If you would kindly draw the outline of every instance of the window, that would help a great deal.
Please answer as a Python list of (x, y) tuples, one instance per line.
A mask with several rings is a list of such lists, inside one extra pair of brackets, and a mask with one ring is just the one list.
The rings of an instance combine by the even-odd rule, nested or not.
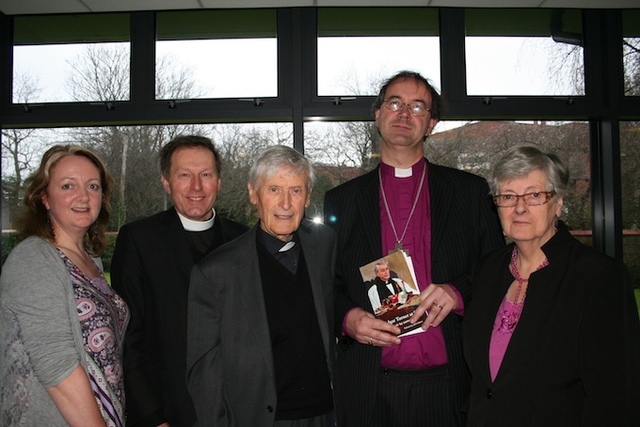
[(586, 244), (592, 245), (591, 230), (591, 199), (589, 143), (589, 127), (587, 122), (547, 122), (479, 121), (468, 123), (452, 129), (434, 133), (427, 139), (425, 152), (432, 162), (464, 170), (488, 178), (497, 159), (510, 147), (525, 143), (537, 145), (543, 150), (557, 154), (569, 165), (571, 178), (571, 192), (565, 197), (562, 218), (574, 235)]
[(410, 70), (419, 72), (440, 87), (440, 59), (438, 29), (438, 9), (420, 8), (324, 8), (318, 10), (318, 96), (343, 95), (376, 95), (381, 81), (402, 70)]
[[(15, 16), (14, 34), (13, 103), (24, 105), (48, 102), (104, 102), (130, 100), (130, 69), (129, 14), (84, 14), (77, 15)], [(100, 79), (87, 78), (86, 70), (93, 67)]]
[[(319, 182), (308, 213), (310, 217), (321, 211), (322, 190), (371, 169), (379, 161), (379, 143), (366, 96), (375, 96), (380, 82), (403, 68), (419, 71), (441, 88), (444, 81), (458, 85), (466, 73), (467, 94), (495, 97), (518, 95), (563, 97), (559, 100), (515, 98), (489, 105), (476, 98), (455, 97), (444, 117), (453, 120), (486, 120), (482, 122), (440, 122), (426, 146), (431, 160), (483, 174), (492, 166), (489, 149), (474, 149), (473, 143), (482, 139), (471, 131), (496, 125), (495, 134), (513, 143), (507, 129), (531, 142), (554, 148), (563, 156), (575, 155), (575, 164), (588, 165), (585, 123), (551, 122), (557, 120), (593, 118), (596, 126), (606, 109), (604, 102), (616, 103), (612, 119), (636, 120), (637, 68), (640, 10), (464, 9), (423, 7), (335, 8), (231, 9), (37, 16), (3, 16), (1, 22), (13, 23), (13, 90), (0, 108), (3, 148), (3, 227), (11, 227), (13, 205), (7, 201), (17, 181), (29, 174), (24, 165), (38, 160), (45, 145), (70, 141), (100, 146), (107, 137), (113, 137), (110, 168), (120, 180), (122, 143), (127, 140), (131, 151), (126, 168), (130, 178), (148, 179), (148, 195), (135, 193), (133, 186), (125, 186), (125, 209), (114, 204), (114, 221), (129, 221), (164, 208), (168, 204), (152, 171), (144, 178), (142, 162), (154, 165), (157, 146), (146, 147), (142, 141), (166, 142), (177, 132), (202, 132), (213, 137), (228, 155), (218, 206), (222, 212), (249, 224), (255, 219), (245, 200), (232, 197), (246, 195), (244, 174), (255, 151), (276, 143), (293, 144), (292, 131), (304, 128), (303, 140), (294, 143), (303, 148), (326, 178)], [(599, 66), (599, 61), (583, 62), (582, 23), (616, 22), (622, 16), (625, 76), (611, 75), (619, 66), (604, 67), (589, 75), (622, 82), (625, 77), (624, 97), (619, 93), (585, 93), (584, 66)], [(586, 172), (581, 173), (581, 196), (566, 204), (565, 218), (573, 230), (590, 235), (590, 183)], [(444, 70), (441, 77), (440, 42), (458, 44), (466, 37), (466, 52), (442, 52), (442, 55), (459, 54), (450, 64), (458, 64), (466, 54), (467, 66)], [(71, 65), (77, 56), (101, 70), (100, 85), (93, 86), (81, 77), (89, 69)], [(34, 150), (21, 152), (25, 163), (16, 168), (11, 155), (14, 141), (29, 141)], [(614, 252), (623, 238), (627, 262), (636, 258), (627, 247), (627, 234), (603, 241), (605, 251)], [(608, 38), (588, 57), (617, 59)], [(635, 199), (624, 197), (625, 234), (636, 228), (633, 210), (627, 206)], [(131, 40), (145, 48), (156, 46), (155, 59), (143, 53), (131, 59)], [(118, 103), (114, 109), (88, 108), (88, 104), (132, 100), (129, 86), (133, 85), (135, 102)], [(296, 83), (317, 79), (318, 91), (310, 97)], [(609, 183), (616, 166), (609, 157), (599, 169)], [(615, 228), (611, 215), (594, 225), (598, 232)], [(623, 180), (634, 176), (633, 162), (623, 157)], [(156, 88), (137, 86), (148, 82), (153, 69), (157, 71)], [(313, 95), (353, 97), (336, 101), (316, 100)], [(635, 135), (634, 122), (626, 122), (620, 134)], [(440, 25), (445, 22), (453, 24), (442, 34), (455, 40), (439, 40)], [(596, 38), (605, 33), (605, 27), (583, 28)], [(631, 152), (635, 137), (622, 143), (622, 154)], [(622, 193), (633, 194), (632, 181), (624, 181)], [(593, 81), (589, 87), (608, 91), (605, 83)], [(44, 126), (79, 126), (73, 129), (35, 129)], [(576, 146), (585, 158), (565, 150)], [(303, 39), (290, 39), (300, 28)], [(200, 124), (206, 121), (243, 124)], [(617, 133), (605, 128), (608, 137), (617, 137)], [(575, 98), (575, 104), (564, 103), (566, 97)], [(541, 120), (548, 122), (519, 122), (513, 120)], [(274, 97), (261, 103), (252, 99)], [(317, 63), (305, 54), (317, 55)], [(128, 67), (133, 62), (133, 80)], [(19, 191), (10, 197), (20, 200)], [(249, 97), (253, 103), (238, 102)], [(537, 134), (522, 129), (539, 129)], [(508, 57), (507, 65), (498, 62)]]
[(623, 13), (623, 47), (624, 85), (624, 94), (630, 96), (640, 96), (640, 10), (625, 10)]
[(156, 99), (236, 98), (277, 97), (277, 60), (276, 15), (275, 10), (269, 9), (257, 10), (234, 10), (157, 12), (156, 77)]
[(540, 9), (531, 10), (523, 9), (466, 9), (465, 14), (466, 36), (466, 61), (467, 91), (468, 95), (584, 95), (583, 51), (582, 46), (581, 14), (580, 10)]
[(623, 238), (623, 259), (632, 276), (634, 287), (640, 287), (640, 172), (637, 167), (637, 160), (640, 156), (640, 122), (621, 122), (620, 129), (621, 179)]

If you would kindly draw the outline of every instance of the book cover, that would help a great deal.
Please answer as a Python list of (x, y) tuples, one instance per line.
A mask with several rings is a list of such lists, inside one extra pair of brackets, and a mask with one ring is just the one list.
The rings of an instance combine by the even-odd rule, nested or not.
[(360, 267), (360, 271), (364, 284), (368, 288), (367, 292), (376, 317), (401, 328), (400, 336), (423, 331), (420, 327), (426, 315), (413, 325), (409, 321), (414, 311), (420, 303), (420, 292), (410, 258), (402, 251), (396, 251), (386, 256)]

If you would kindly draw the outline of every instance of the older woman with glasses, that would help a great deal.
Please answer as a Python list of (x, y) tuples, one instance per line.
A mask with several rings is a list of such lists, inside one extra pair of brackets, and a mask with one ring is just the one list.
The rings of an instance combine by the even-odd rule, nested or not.
[(465, 356), (472, 375), (472, 388), (468, 411), (468, 426), (640, 426), (640, 322), (628, 275), (623, 264), (583, 245), (572, 237), (560, 218), (569, 182), (568, 168), (556, 155), (546, 153), (533, 146), (518, 146), (509, 150), (496, 164), (489, 182), (505, 235), (514, 242), (479, 261), (473, 276), (474, 296), (465, 315), (464, 326)]

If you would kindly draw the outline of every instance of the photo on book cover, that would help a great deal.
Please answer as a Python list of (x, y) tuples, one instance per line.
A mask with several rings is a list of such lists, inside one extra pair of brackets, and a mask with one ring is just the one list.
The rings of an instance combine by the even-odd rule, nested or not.
[(422, 323), (426, 315), (419, 321), (414, 324), (409, 323), (411, 316), (420, 303), (420, 293), (410, 259), (401, 251), (396, 251), (387, 256), (360, 267), (360, 271), (364, 284), (368, 288), (367, 292), (376, 317), (401, 328), (401, 336), (411, 332), (420, 332), (419, 327)]

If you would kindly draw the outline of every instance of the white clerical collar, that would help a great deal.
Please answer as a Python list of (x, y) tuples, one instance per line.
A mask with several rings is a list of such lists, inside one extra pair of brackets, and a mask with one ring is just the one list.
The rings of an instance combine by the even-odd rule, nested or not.
[(395, 167), (394, 170), (394, 176), (397, 178), (402, 178), (411, 177), (412, 175), (412, 167), (406, 168), (401, 168)]
[(285, 252), (289, 250), (294, 246), (296, 242), (292, 240), (291, 240), (281, 247), (278, 252)]
[(212, 216), (210, 219), (203, 221), (195, 221), (188, 218), (184, 216), (177, 212), (183, 227), (186, 231), (204, 231), (208, 230), (213, 227), (216, 214), (215, 209), (212, 208)]
[(395, 167), (383, 162), (380, 163), (380, 170), (382, 174), (388, 177), (401, 178), (411, 178), (414, 174), (414, 170), (419, 177), (424, 168), (425, 159), (421, 159), (413, 165), (407, 168)]

